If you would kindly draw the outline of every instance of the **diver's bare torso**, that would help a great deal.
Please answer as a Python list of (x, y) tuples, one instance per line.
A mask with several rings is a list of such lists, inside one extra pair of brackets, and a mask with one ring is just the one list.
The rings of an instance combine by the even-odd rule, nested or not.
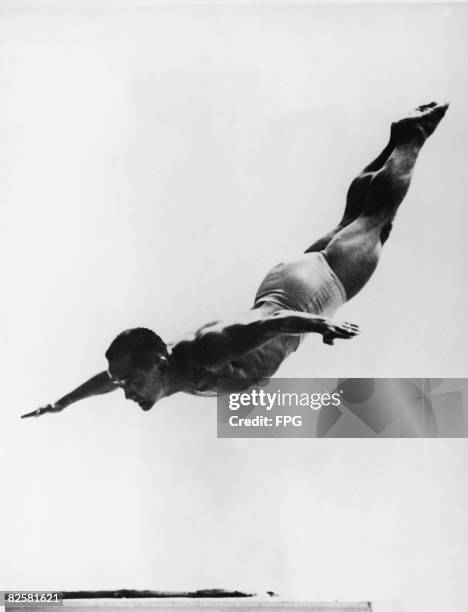
[[(268, 272), (258, 288), (253, 309), (233, 322), (217, 322), (206, 325), (173, 345), (169, 360), (171, 366), (176, 372), (181, 371), (180, 381), (184, 381), (184, 391), (198, 395), (215, 395), (220, 392), (227, 392), (247, 388), (250, 384), (271, 377), (287, 357), (297, 349), (302, 339), (302, 335), (269, 331), (269, 335), (257, 347), (254, 342), (251, 350), (239, 351), (240, 344), (247, 348), (252, 335), (259, 334), (261, 325), (275, 317), (299, 316), (324, 317), (332, 316), (346, 300), (346, 291), (330, 267), (323, 253), (314, 252), (301, 255), (289, 261), (278, 264)], [(206, 354), (213, 349), (207, 338), (213, 331), (218, 355), (212, 363), (206, 364)], [(226, 344), (220, 343), (220, 334), (231, 338)], [(240, 340), (242, 334), (251, 336)], [(235, 357), (231, 359), (224, 359), (230, 354)], [(237, 348), (231, 345), (237, 343)]]
[[(196, 347), (197, 337), (202, 336), (209, 327), (204, 326), (194, 334), (171, 347), (170, 365), (177, 371), (176, 375), (184, 382), (181, 391), (200, 396), (213, 396), (223, 392), (239, 391), (249, 387), (254, 382), (258, 382), (272, 376), (288, 356), (297, 349), (301, 341), (301, 336), (288, 334), (279, 334), (260, 347), (243, 356), (225, 363), (218, 367), (207, 367), (202, 365), (190, 356), (198, 352)], [(196, 343), (186, 351), (187, 342)], [(267, 309), (272, 313), (279, 308)], [(201, 352), (204, 347), (200, 347)]]
[(258, 288), (252, 309), (232, 322), (217, 322), (206, 325), (170, 347), (169, 364), (175, 378), (182, 382), (175, 387), (179, 390), (198, 395), (215, 395), (221, 392), (237, 391), (270, 377), (276, 372), (281, 364), (300, 344), (302, 337), (295, 329), (292, 334), (284, 333), (287, 328), (278, 324), (281, 318), (297, 316), (323, 318), (333, 315), (346, 300), (346, 294), (342, 284), (331, 269), (323, 253), (315, 252), (301, 255), (289, 261), (278, 264), (268, 272)]

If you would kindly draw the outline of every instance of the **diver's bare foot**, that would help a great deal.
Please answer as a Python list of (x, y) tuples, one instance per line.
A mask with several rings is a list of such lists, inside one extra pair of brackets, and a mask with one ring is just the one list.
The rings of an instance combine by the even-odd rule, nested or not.
[(449, 103), (440, 104), (432, 101), (431, 103), (419, 106), (406, 117), (392, 124), (392, 136), (396, 138), (417, 134), (423, 137), (424, 140), (432, 134), (441, 120), (444, 116), (448, 108)]

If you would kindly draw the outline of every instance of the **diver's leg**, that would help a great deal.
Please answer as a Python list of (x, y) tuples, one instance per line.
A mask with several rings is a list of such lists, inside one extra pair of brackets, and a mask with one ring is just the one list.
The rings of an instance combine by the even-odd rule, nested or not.
[(321, 238), (316, 241), (305, 251), (306, 253), (320, 251), (324, 250), (337, 233), (357, 218), (361, 212), (367, 197), (370, 181), (374, 173), (380, 169), (384, 164), (393, 151), (395, 144), (392, 130), (389, 142), (377, 158), (368, 165), (363, 170), (352, 182), (347, 193), (345, 210), (342, 218), (336, 227)]
[[(313, 243), (305, 252), (312, 252), (321, 251), (325, 249), (333, 238), (343, 229), (357, 218), (361, 214), (367, 199), (370, 183), (375, 173), (382, 169), (385, 164), (392, 153), (396, 145), (401, 139), (403, 133), (414, 128), (414, 122), (431, 112), (437, 108), (441, 108), (444, 106), (431, 103), (417, 108), (414, 113), (403, 119), (392, 124), (389, 141), (380, 154), (369, 164), (364, 169), (352, 182), (348, 190), (343, 217), (335, 228)], [(427, 133), (426, 137), (432, 132), (435, 127)]]
[(435, 129), (447, 110), (448, 105), (439, 105), (433, 104), (418, 108), (416, 116), (406, 118), (393, 125), (395, 143), (392, 151), (379, 171), (371, 173), (365, 204), (359, 216), (336, 234), (325, 248), (324, 253), (331, 267), (343, 283), (349, 300), (367, 283), (377, 265), (382, 246), (387, 239), (391, 230), (393, 220), (399, 206), (407, 193), (418, 154), (427, 138)]

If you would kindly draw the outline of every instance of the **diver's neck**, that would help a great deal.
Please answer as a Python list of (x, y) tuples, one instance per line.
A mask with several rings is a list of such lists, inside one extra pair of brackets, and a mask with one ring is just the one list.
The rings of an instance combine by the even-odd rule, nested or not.
[(163, 391), (160, 399), (174, 395), (172, 394), (185, 390), (184, 381), (172, 352), (170, 348), (169, 349), (168, 362), (164, 377), (163, 385)]

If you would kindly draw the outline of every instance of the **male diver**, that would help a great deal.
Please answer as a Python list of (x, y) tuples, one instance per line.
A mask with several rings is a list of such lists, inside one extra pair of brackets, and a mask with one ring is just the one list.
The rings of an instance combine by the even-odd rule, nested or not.
[(273, 375), (287, 356), (297, 349), (305, 333), (322, 333), (324, 343), (333, 344), (336, 338), (350, 339), (359, 333), (358, 325), (334, 323), (330, 318), (346, 301), (351, 299), (364, 287), (376, 268), (383, 245), (388, 239), (397, 210), (407, 193), (417, 157), (425, 141), (434, 131), (449, 106), (433, 102), (417, 108), (413, 113), (392, 125), (389, 142), (379, 156), (350, 184), (343, 216), (337, 227), (313, 244), (298, 258), (278, 265), (270, 271), (260, 285), (251, 310), (233, 320), (212, 322), (174, 343), (167, 344), (154, 332), (143, 327), (124, 331), (115, 338), (105, 353), (109, 367), (53, 403), (26, 414), (22, 418), (57, 412), (82, 399), (123, 388), (126, 398), (138, 403), (143, 410), (148, 410), (159, 400), (178, 392), (200, 395), (209, 395), (240, 390)]

